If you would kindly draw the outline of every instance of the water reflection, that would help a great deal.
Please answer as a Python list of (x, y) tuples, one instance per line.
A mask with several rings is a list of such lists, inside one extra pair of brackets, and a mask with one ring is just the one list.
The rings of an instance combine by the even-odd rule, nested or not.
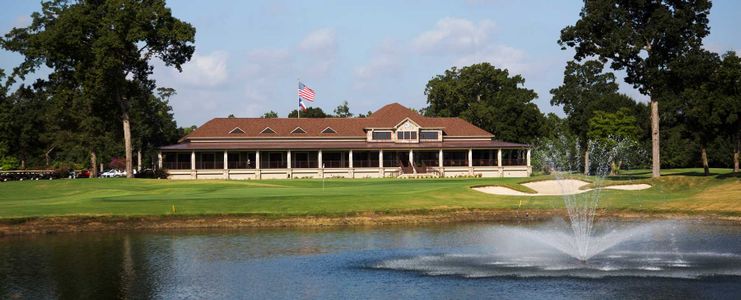
[[(500, 279), (478, 283), (462, 278), (420, 276), (403, 272), (373, 269), (380, 262), (427, 255), (444, 255), (460, 253), (486, 253), (498, 244), (496, 239), (486, 238), (497, 225), (469, 224), (462, 225), (304, 230), (261, 230), (176, 232), (85, 233), (30, 236), (0, 238), (0, 299), (93, 298), (97, 299), (204, 298), (210, 299), (241, 298), (478, 298), (484, 296), (551, 296), (578, 297), (580, 292), (612, 284), (614, 279), (583, 281), (568, 278)], [(703, 247), (741, 254), (741, 230), (738, 226), (692, 225), (672, 247), (699, 249)], [(623, 277), (618, 285), (635, 287), (635, 291), (664, 290), (661, 295), (712, 285), (715, 292), (739, 292), (738, 277), (666, 283), (665, 279), (636, 280)], [(516, 289), (525, 284), (539, 289)], [(621, 296), (638, 296), (627, 290)], [(558, 284), (559, 281), (570, 281), (568, 285)]]

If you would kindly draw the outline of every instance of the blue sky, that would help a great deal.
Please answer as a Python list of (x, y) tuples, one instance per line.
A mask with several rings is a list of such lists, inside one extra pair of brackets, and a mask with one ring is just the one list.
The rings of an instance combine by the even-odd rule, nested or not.
[[(445, 1), (231, 1), (221, 0), (204, 1), (172, 0), (167, 2), (177, 17), (196, 26), (196, 53), (181, 74), (158, 64), (154, 75), (159, 85), (175, 88), (178, 93), (171, 101), (179, 126), (199, 125), (212, 118), (234, 114), (240, 117), (255, 117), (273, 109), (282, 117), (297, 106), (296, 89), (298, 79), (317, 91), (317, 100), (311, 104), (330, 112), (345, 99), (354, 113), (372, 111), (387, 103), (396, 102), (416, 108), (427, 106), (424, 91), (427, 80), (453, 66), (463, 66), (484, 61), (524, 76), (527, 88), (533, 89), (540, 95), (536, 102), (542, 111), (562, 114), (560, 107), (551, 107), (549, 90), (561, 84), (564, 64), (574, 55), (571, 50), (562, 51), (556, 42), (561, 28), (576, 22), (582, 1), (515, 1), (493, 0)], [(741, 49), (740, 21), (741, 1), (715, 1), (710, 15), (711, 35), (704, 40), (706, 48), (718, 52)], [(0, 31), (5, 32), (15, 26), (26, 26), (30, 21), (29, 15), (40, 8), (38, 1), (5, 0), (0, 15)], [(20, 55), (0, 51), (0, 68), (11, 69), (21, 60)], [(646, 99), (624, 83), (620, 89), (639, 100)]]

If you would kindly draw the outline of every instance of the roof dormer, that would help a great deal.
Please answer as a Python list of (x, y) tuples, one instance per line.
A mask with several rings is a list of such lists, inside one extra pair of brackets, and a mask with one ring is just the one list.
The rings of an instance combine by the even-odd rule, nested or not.
[(241, 129), (242, 128), (236, 127), (230, 131), (229, 130), (229, 134), (242, 134), (246, 133)]
[(270, 128), (271, 127), (267, 127), (261, 131), (260, 134), (275, 134), (275, 131)]
[(305, 134), (306, 132), (305, 130), (300, 127), (297, 127), (290, 132), (293, 134)]

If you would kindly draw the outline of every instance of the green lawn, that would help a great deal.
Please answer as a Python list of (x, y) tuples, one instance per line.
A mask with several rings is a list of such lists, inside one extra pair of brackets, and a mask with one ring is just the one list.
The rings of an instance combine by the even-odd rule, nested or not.
[[(435, 210), (461, 209), (556, 208), (562, 207), (562, 199), (558, 197), (540, 197), (496, 196), (473, 191), (468, 187), (478, 185), (502, 185), (528, 191), (517, 183), (549, 178), (541, 176), (526, 178), (482, 179), (362, 179), (350, 180), (340, 179), (314, 180), (216, 181), (179, 181), (136, 179), (91, 179), (9, 182), (0, 183), (0, 219), (46, 216), (91, 216), (110, 215), (121, 216), (170, 215), (174, 204), (176, 215), (213, 214), (256, 214), (279, 217), (293, 215), (340, 215), (364, 213), (393, 213), (414, 211), (422, 213)], [(741, 215), (741, 183), (738, 175), (731, 175), (727, 169), (713, 169), (714, 176), (703, 177), (700, 169), (664, 170), (665, 176), (657, 180), (649, 179), (650, 171), (628, 171), (625, 176), (612, 178), (606, 183), (644, 182), (653, 185), (651, 189), (640, 191), (604, 191), (600, 206), (614, 210), (698, 213), (717, 213), (729, 215)]]

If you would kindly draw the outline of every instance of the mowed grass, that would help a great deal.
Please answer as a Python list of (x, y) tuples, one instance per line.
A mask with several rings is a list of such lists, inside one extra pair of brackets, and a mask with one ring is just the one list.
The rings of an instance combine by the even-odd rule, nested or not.
[[(297, 216), (329, 216), (374, 213), (433, 213), (439, 211), (466, 209), (550, 209), (563, 207), (562, 197), (526, 196), (500, 196), (486, 194), (471, 190), (470, 186), (489, 185), (500, 185), (527, 191), (520, 183), (551, 178), (546, 175), (526, 178), (464, 179), (354, 179), (300, 180), (229, 181), (202, 180), (198, 181), (181, 181), (138, 179), (90, 179), (10, 182), (0, 183), (0, 219), (54, 216), (151, 216), (174, 215), (227, 215), (248, 214), (272, 217)], [(713, 169), (713, 176), (703, 177), (699, 169), (664, 170), (665, 176), (659, 179), (649, 179), (650, 173), (644, 170), (626, 172), (627, 175), (607, 179), (606, 184), (648, 183), (654, 187), (641, 191), (626, 191), (604, 190), (599, 207), (624, 211), (706, 213), (741, 215), (741, 183), (737, 174), (732, 174), (726, 169)]]

